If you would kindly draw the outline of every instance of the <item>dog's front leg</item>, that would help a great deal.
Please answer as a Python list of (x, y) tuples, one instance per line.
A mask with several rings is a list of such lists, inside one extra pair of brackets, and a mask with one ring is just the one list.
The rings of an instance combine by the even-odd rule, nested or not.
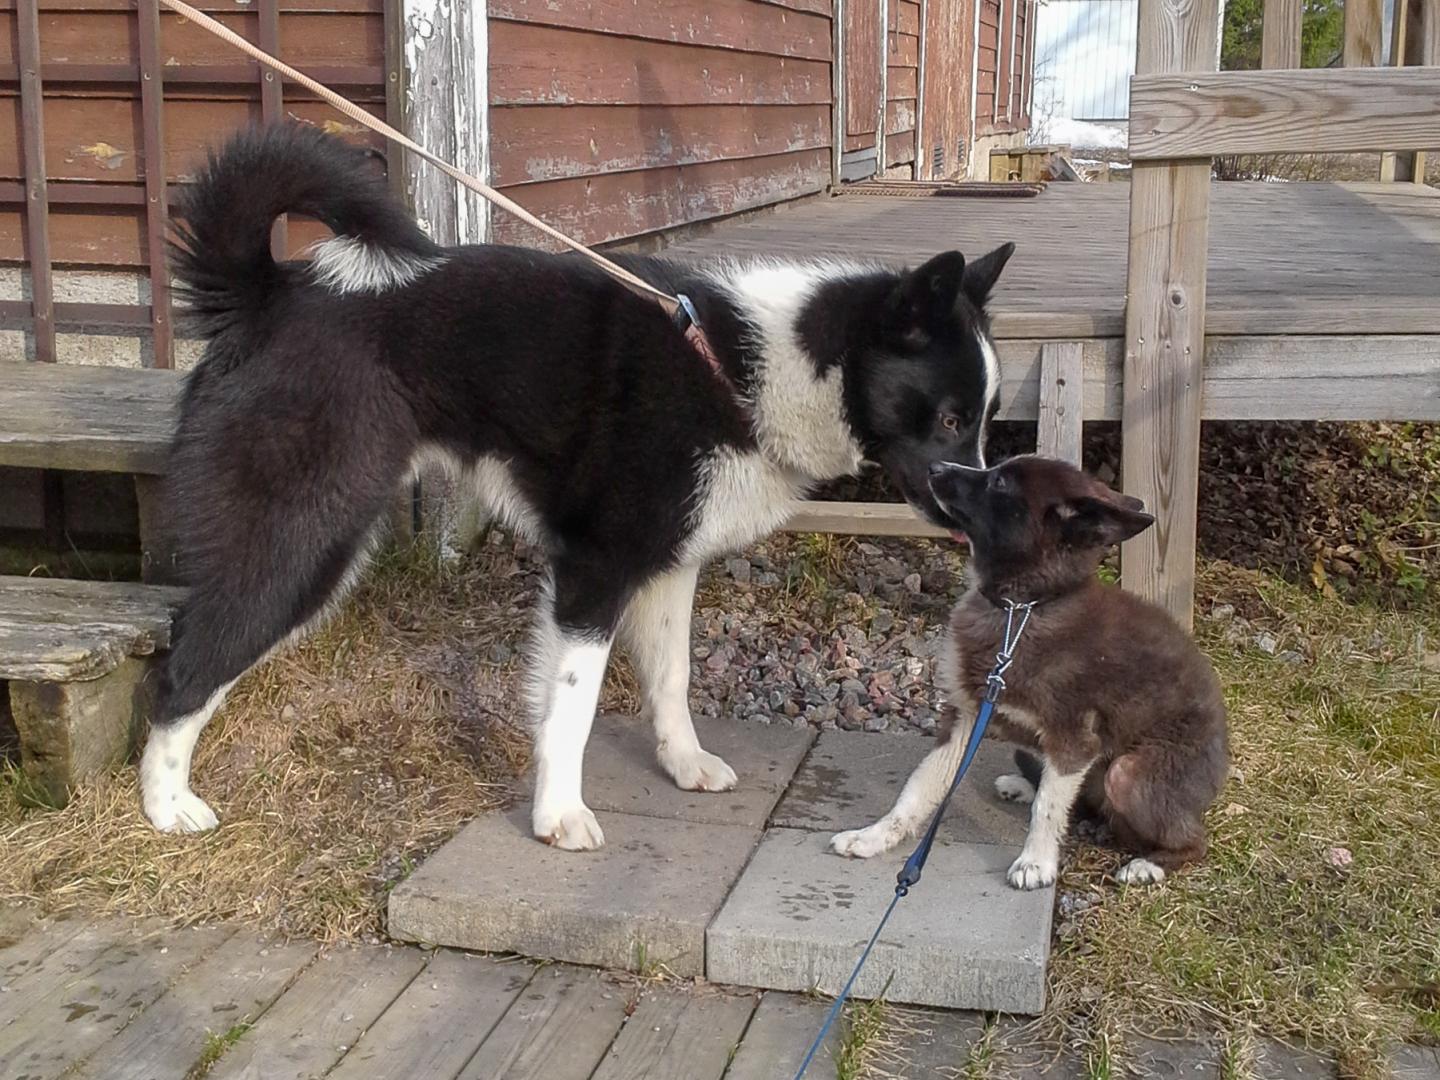
[(958, 719), (975, 715), (968, 702), (963, 702), (959, 707), (947, 707), (948, 729), (939, 745), (926, 756), (908, 779), (894, 806), (883, 818), (866, 828), (838, 833), (833, 836), (830, 845), (832, 852), (850, 857), (868, 858), (889, 850), (903, 840), (918, 833), (938, 807), (954, 778), (972, 731), (974, 721)]
[(604, 845), (604, 835), (592, 811), (585, 805), (582, 795), (583, 759), (610, 650), (610, 637), (606, 632), (568, 629), (557, 622), (552, 604), (543, 604), (536, 633), (534, 665), (531, 676), (531, 706), (539, 720), (536, 736), (536, 783), (532, 819), (533, 834), (540, 840), (567, 850), (591, 850)]
[(658, 762), (680, 789), (715, 792), (733, 789), (738, 777), (724, 760), (700, 747), (693, 725), (688, 702), (690, 667), (690, 624), (698, 566), (684, 566), (655, 577), (637, 592), (627, 607), (621, 628), (622, 638), (635, 666), (656, 736)]
[(1044, 761), (1041, 775), (1032, 806), (1030, 829), (1020, 855), (1008, 870), (1008, 880), (1015, 888), (1027, 890), (1045, 887), (1054, 883), (1057, 877), (1060, 844), (1067, 830), (1072, 809), (1084, 782), (1089, 766), (1088, 762), (1073, 771), (1062, 771), (1048, 756)]

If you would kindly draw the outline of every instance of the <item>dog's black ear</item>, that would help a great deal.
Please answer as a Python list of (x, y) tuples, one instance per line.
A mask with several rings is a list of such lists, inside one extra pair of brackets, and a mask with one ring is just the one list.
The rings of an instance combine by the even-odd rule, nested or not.
[(903, 277), (891, 294), (889, 308), (892, 326), (899, 335), (914, 344), (923, 346), (933, 328), (941, 325), (952, 316), (957, 298), (960, 294), (967, 271), (963, 254), (957, 250), (937, 255)]
[(1015, 249), (1014, 243), (1006, 243), (964, 267), (962, 286), (967, 297), (975, 304), (982, 307), (987, 303), (999, 276)]
[(1132, 497), (1112, 492), (1110, 498), (1084, 497), (1066, 503), (1062, 518), (1062, 535), (1064, 542), (1073, 547), (1087, 548), (1112, 546), (1135, 536), (1154, 523), (1154, 517), (1145, 511), (1141, 501)]

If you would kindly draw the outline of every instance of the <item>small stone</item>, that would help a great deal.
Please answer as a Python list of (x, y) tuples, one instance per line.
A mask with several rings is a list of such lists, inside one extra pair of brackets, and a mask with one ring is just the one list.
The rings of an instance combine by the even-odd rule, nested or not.
[(886, 730), (889, 725), (888, 721), (884, 716), (874, 715), (864, 721), (864, 730), (868, 732), (881, 732)]
[(903, 585), (907, 591), (913, 594), (920, 594), (922, 585), (921, 576), (917, 573), (909, 573), (903, 580)]
[(1233, 605), (1226, 603), (1220, 603), (1213, 605), (1210, 613), (1212, 618), (1217, 621), (1226, 621), (1234, 617), (1235, 613), (1235, 609)]
[(871, 619), (871, 632), (884, 634), (889, 632), (895, 623), (894, 615), (889, 610), (881, 610)]
[(1286, 663), (1294, 665), (1302, 665), (1305, 661), (1305, 657), (1300, 652), (1293, 650), (1286, 650), (1278, 653), (1278, 659)]
[(778, 576), (771, 572), (763, 572), (754, 578), (756, 584), (765, 587), (772, 587), (778, 585), (780, 580)]
[(857, 546), (857, 550), (861, 553), (869, 557), (878, 557), (883, 555), (883, 550), (871, 543), (867, 542), (860, 542)]
[(733, 580), (742, 583), (750, 583), (752, 568), (748, 559), (740, 558), (732, 558), (725, 562), (726, 571)]
[(1263, 632), (1256, 635), (1253, 639), (1254, 645), (1261, 651), (1269, 655), (1275, 655), (1278, 648), (1278, 642), (1276, 638), (1269, 634)]

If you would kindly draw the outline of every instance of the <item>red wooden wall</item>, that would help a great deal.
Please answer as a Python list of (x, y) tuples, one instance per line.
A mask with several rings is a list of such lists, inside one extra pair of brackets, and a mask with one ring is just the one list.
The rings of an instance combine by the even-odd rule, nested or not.
[[(589, 243), (634, 236), (821, 191), (830, 180), (831, 16), (829, 0), (490, 0), (491, 163), (495, 184), (553, 225)], [(533, 234), (504, 215), (494, 217), (496, 240), (533, 242)]]
[(1019, 132), (1028, 129), (1032, 82), (1032, 61), (1035, 0), (977, 0), (980, 4), (975, 137)]

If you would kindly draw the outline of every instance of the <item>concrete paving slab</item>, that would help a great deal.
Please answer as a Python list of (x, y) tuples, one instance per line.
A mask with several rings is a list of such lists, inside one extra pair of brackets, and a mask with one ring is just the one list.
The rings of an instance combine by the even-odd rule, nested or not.
[(702, 747), (726, 760), (740, 780), (735, 790), (719, 793), (682, 791), (656, 762), (655, 741), (650, 724), (638, 718), (609, 715), (597, 717), (587, 748), (584, 771), (584, 794), (587, 804), (599, 815), (618, 812), (693, 822), (762, 827), (814, 741), (814, 731), (785, 724), (765, 724), (695, 718)]
[(1391, 1065), (1396, 1080), (1440, 1080), (1440, 1048), (1414, 1045), (1406, 1045), (1397, 1049), (1391, 1056)]
[[(891, 1002), (1035, 1015), (1043, 1008), (1054, 889), (1021, 892), (1008, 887), (1003, 876), (1015, 854), (1009, 846), (956, 843), (942, 838), (936, 845), (921, 884), (901, 903), (856, 984), (858, 997), (876, 997), (891, 979), (886, 995)], [(713, 981), (795, 991), (838, 992), (891, 898), (904, 855), (867, 860), (845, 860), (826, 851), (827, 833), (771, 828), (707, 934), (707, 976)]]
[[(837, 731), (823, 731), (773, 815), (772, 823), (780, 827), (832, 832), (867, 826), (889, 811), (911, 772), (935, 745), (935, 739), (926, 736)], [(958, 842), (1022, 845), (1028, 825), (1028, 806), (1002, 802), (993, 791), (996, 776), (1015, 772), (1012, 746), (987, 738), (949, 808), (940, 835)]]
[(1129, 1074), (1151, 1080), (1221, 1080), (1220, 1049), (1209, 1041), (1176, 1037), (1175, 1039), (1157, 1038), (1137, 1038), (1124, 1047), (1123, 1059)]
[(1257, 1041), (1255, 1048), (1254, 1073), (1256, 1080), (1333, 1080), (1337, 1075), (1336, 1063), (1331, 1059), (1299, 1046), (1273, 1039), (1264, 1038)]
[(661, 963), (679, 977), (703, 973), (705, 931), (745, 864), (761, 833), (757, 828), (676, 821), (614, 813), (601, 815), (607, 843), (600, 851), (581, 853), (550, 848), (531, 837), (528, 805), (507, 814), (486, 815), (473, 821), (392, 892), (388, 906), (390, 934), (396, 938), (482, 951), (507, 952), (597, 966), (632, 969)]

